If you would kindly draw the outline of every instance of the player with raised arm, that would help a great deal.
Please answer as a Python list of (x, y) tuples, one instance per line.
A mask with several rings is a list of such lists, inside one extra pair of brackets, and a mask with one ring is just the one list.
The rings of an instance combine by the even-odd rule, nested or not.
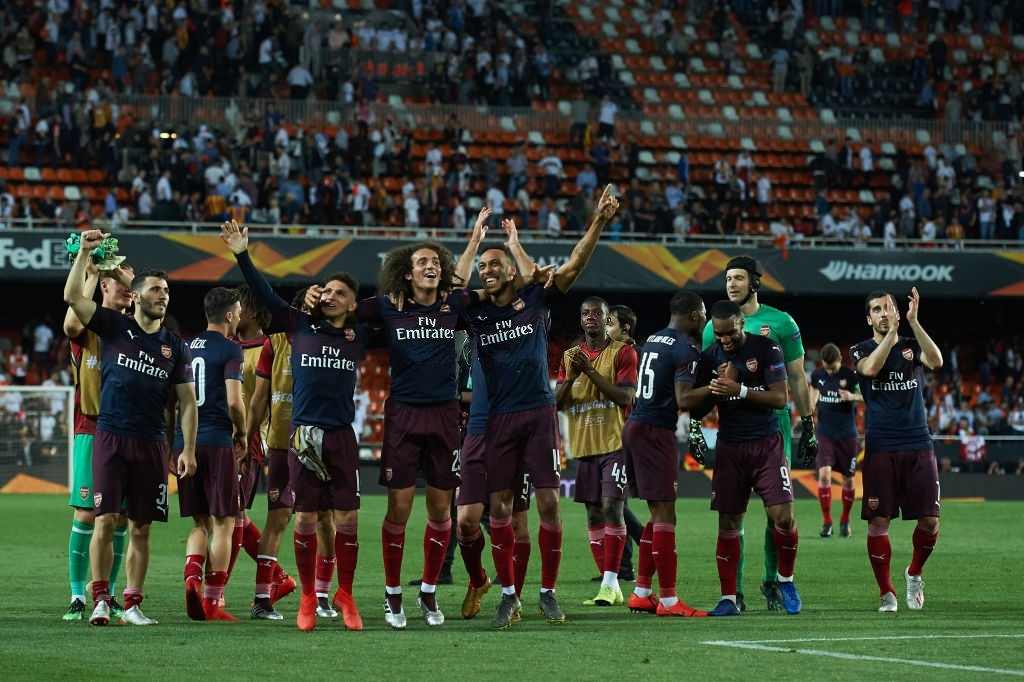
[(850, 537), (849, 518), (855, 495), (855, 474), (859, 447), (855, 416), (855, 403), (864, 401), (859, 392), (857, 375), (854, 371), (843, 365), (841, 352), (835, 344), (829, 343), (821, 348), (822, 367), (813, 370), (810, 380), (811, 400), (817, 411), (817, 438), (819, 447), (816, 464), (819, 486), (818, 495), (823, 517), (823, 524), (820, 536), (824, 538), (832, 536), (832, 524), (831, 506), (832, 488), (831, 475), (833, 467), (842, 473), (842, 514), (840, 520), (840, 536)]
[[(361, 322), (384, 330), (388, 339), (391, 380), (389, 396), (386, 402), (380, 481), (388, 490), (388, 509), (382, 523), (381, 538), (385, 578), (384, 617), (391, 629), (405, 629), (407, 622), (402, 599), (401, 567), (404, 554), (406, 528), (415, 495), (417, 472), (422, 470), (427, 482), (425, 494), (427, 521), (422, 542), (424, 557), (423, 570), (417, 604), (426, 624), (435, 628), (445, 621), (436, 599), (438, 579), (451, 537), (451, 503), (455, 488), (459, 486), (458, 461), (460, 446), (456, 330), (470, 301), (470, 292), (463, 287), (470, 275), (475, 249), (467, 248), (456, 266), (451, 251), (437, 243), (423, 242), (395, 248), (385, 256), (380, 272), (377, 296), (360, 302), (357, 314)], [(486, 207), (478, 216), (475, 231), (485, 224), (490, 212)]]
[(723, 299), (712, 306), (711, 313), (715, 343), (702, 354), (703, 377), (710, 380), (706, 388), (717, 407), (720, 426), (718, 435), (712, 489), (711, 508), (719, 513), (719, 532), (716, 554), (722, 597), (710, 616), (733, 616), (741, 614), (737, 602), (737, 571), (740, 552), (740, 531), (752, 488), (761, 498), (773, 526), (773, 538), (778, 556), (778, 568), (774, 579), (778, 583), (782, 606), (791, 616), (799, 613), (803, 605), (793, 580), (798, 541), (798, 533), (793, 508), (793, 492), (788, 463), (785, 457), (776, 412), (787, 404), (786, 368), (781, 347), (762, 335), (745, 332), (745, 318), (736, 303)]
[[(255, 372), (256, 378), (248, 409), (246, 443), (253, 443), (260, 440), (261, 424), (268, 423), (266, 440), (267, 478), (267, 516), (258, 547), (254, 599), (251, 611), (252, 618), (259, 620), (284, 620), (274, 608), (276, 602), (294, 590), (295, 581), (283, 571), (277, 557), (282, 537), (291, 518), (294, 496), (289, 478), (288, 453), (292, 414), (293, 384), (291, 369), (291, 343), (287, 333), (277, 332), (265, 337)], [(302, 308), (307, 288), (303, 288), (292, 298), (292, 307)], [(339, 569), (339, 583), (347, 586), (351, 594), (351, 573), (346, 584)], [(323, 547), (317, 547), (321, 555), (329, 552)], [(341, 553), (336, 546), (335, 554)]]
[[(804, 350), (799, 329), (792, 317), (779, 309), (760, 303), (759, 296), (762, 274), (756, 260), (748, 256), (737, 256), (728, 261), (725, 270), (726, 295), (728, 299), (739, 306), (744, 318), (746, 332), (766, 337), (781, 348), (785, 362), (789, 394), (801, 418), (801, 434), (796, 453), (797, 464), (810, 467), (815, 460), (817, 445), (810, 398), (804, 366)], [(768, 518), (764, 536), (764, 561), (761, 590), (770, 611), (782, 608), (779, 586), (775, 580), (777, 569), (776, 545), (774, 541), (774, 523)], [(775, 410), (787, 465), (792, 463), (792, 427), (789, 403)], [(737, 601), (741, 611), (746, 608), (743, 592), (744, 558), (744, 533), (742, 525), (739, 529), (740, 557), (737, 578)], [(699, 424), (691, 422), (691, 447), (707, 449)], [(704, 329), (703, 350), (709, 349), (716, 340), (710, 321)]]
[(195, 447), (197, 412), (189, 351), (181, 339), (162, 327), (170, 297), (165, 273), (153, 271), (138, 273), (132, 281), (132, 299), (136, 309), (132, 317), (98, 306), (84, 291), (85, 269), (91, 253), (107, 235), (95, 229), (81, 234), (81, 246), (65, 285), (64, 299), (87, 329), (95, 332), (102, 342), (102, 383), (100, 408), (93, 450), (93, 501), (97, 520), (90, 550), (94, 607), (90, 620), (93, 625), (106, 625), (110, 619), (110, 577), (112, 562), (112, 540), (117, 516), (124, 506), (130, 529), (123, 621), (135, 625), (151, 625), (157, 622), (145, 616), (140, 608), (149, 560), (149, 532), (152, 521), (167, 521), (167, 451), (165, 411), (173, 388), (179, 405), (184, 443), (177, 461), (178, 476), (192, 476), (196, 469)]
[[(317, 524), (328, 527), (332, 540), (339, 531), (354, 542), (342, 544), (342, 554), (323, 557), (333, 569), (335, 557), (339, 565), (354, 572), (358, 546), (355, 540), (360, 505), (358, 455), (352, 423), (355, 409), (353, 398), (359, 365), (365, 356), (368, 340), (367, 329), (354, 321), (358, 284), (347, 272), (329, 275), (319, 290), (320, 298), (312, 313), (302, 312), (278, 296), (252, 262), (248, 253), (248, 229), (235, 221), (223, 223), (221, 236), (235, 256), (245, 280), (271, 314), (270, 329), (287, 329), (292, 337), (293, 406), (289, 477), (295, 496), (294, 545), (302, 592), (296, 625), (305, 632), (315, 628), (318, 608)], [(338, 596), (349, 604), (344, 611), (347, 629), (362, 630), (362, 622), (350, 592)]]
[(542, 562), (540, 608), (549, 624), (566, 621), (554, 593), (561, 555), (562, 531), (559, 509), (560, 462), (554, 397), (549, 384), (547, 355), (549, 320), (547, 291), (566, 292), (581, 274), (597, 246), (599, 236), (619, 206), (608, 185), (601, 198), (591, 224), (566, 261), (554, 274), (551, 290), (538, 283), (516, 289), (516, 262), (524, 273), (532, 265), (518, 241), (514, 229), (509, 235), (508, 249), (488, 248), (481, 256), (477, 269), (487, 298), (470, 307), (467, 316), (475, 341), (486, 383), (490, 410), (486, 438), (487, 487), (490, 497), (492, 552), (503, 593), (493, 624), (496, 629), (508, 629), (520, 601), (515, 595), (514, 533), (511, 523), (517, 476), (527, 472), (535, 489), (540, 522), (539, 541)]
[(924, 605), (923, 568), (935, 546), (939, 532), (940, 488), (936, 462), (923, 399), (923, 367), (933, 371), (942, 367), (943, 359), (940, 350), (924, 329), (918, 319), (920, 296), (915, 286), (911, 293), (906, 317), (913, 334), (912, 338), (899, 336), (900, 315), (894, 297), (888, 292), (874, 291), (865, 300), (866, 319), (873, 333), (871, 338), (852, 347), (851, 355), (855, 363), (866, 408), (865, 449), (861, 518), (869, 522), (867, 543), (869, 558), (881, 595), (880, 612), (896, 612), (898, 607), (890, 574), (891, 547), (888, 530), (892, 518), (902, 513), (903, 520), (917, 520), (913, 536), (913, 552), (911, 562), (905, 570), (907, 607), (913, 610), (920, 610)]
[[(627, 473), (632, 494), (646, 501), (650, 511), (650, 520), (644, 529), (640, 544), (636, 585), (627, 605), (630, 611), (652, 613), (666, 617), (706, 617), (707, 612), (691, 608), (678, 597), (676, 585), (677, 569), (675, 502), (679, 453), (675, 433), (679, 412), (691, 410), (708, 398), (708, 388), (694, 388), (700, 357), (697, 340), (706, 319), (704, 302), (696, 293), (679, 290), (670, 301), (670, 320), (665, 328), (648, 337), (641, 350), (636, 402), (623, 431)], [(659, 599), (653, 598), (652, 579), (656, 571), (659, 583)]]
[(558, 371), (558, 383), (555, 396), (557, 408), (567, 414), (571, 454), (578, 462), (576, 477), (575, 500), (586, 505), (591, 548), (599, 547), (603, 553), (600, 559), (602, 582), (597, 595), (585, 605), (609, 606), (624, 603), (618, 578), (624, 546), (627, 541), (623, 509), (627, 479), (622, 440), (622, 432), (628, 407), (632, 406), (636, 391), (637, 369), (637, 354), (632, 346), (609, 338), (606, 325), (609, 314), (607, 303), (599, 297), (590, 297), (581, 302), (580, 317), (584, 340), (564, 352)]
[[(188, 344), (191, 353), (198, 411), (196, 446), (197, 469), (194, 476), (184, 477), (179, 480), (179, 501), (181, 516), (193, 518), (194, 526), (188, 535), (184, 571), (186, 613), (193, 620), (236, 621), (235, 617), (222, 608), (221, 603), (227, 581), (234, 526), (239, 510), (239, 484), (236, 465), (247, 456), (245, 409), (241, 388), (242, 349), (231, 339), (236, 334), (241, 308), (237, 291), (218, 286), (207, 293), (203, 301), (208, 328)], [(180, 431), (175, 440), (175, 453), (184, 445)], [(209, 547), (209, 558), (203, 586), (204, 568)]]
[[(64, 334), (69, 338), (71, 367), (75, 385), (74, 406), (74, 440), (69, 504), (74, 510), (68, 550), (68, 573), (72, 600), (63, 617), (64, 621), (82, 621), (85, 615), (85, 591), (90, 559), (89, 548), (95, 524), (92, 478), (92, 454), (100, 403), (101, 369), (100, 338), (93, 332), (86, 329), (73, 310), (69, 307), (63, 325)], [(98, 270), (90, 259), (87, 263), (87, 271), (83, 294), (92, 300), (98, 284), (102, 293), (101, 306), (124, 314), (131, 306), (131, 267), (123, 263), (114, 270)], [(110, 592), (116, 593), (115, 585), (122, 565), (128, 531), (126, 517), (118, 513), (113, 536), (113, 560), (110, 577)], [(123, 610), (113, 595), (110, 600), (111, 616), (119, 619)]]

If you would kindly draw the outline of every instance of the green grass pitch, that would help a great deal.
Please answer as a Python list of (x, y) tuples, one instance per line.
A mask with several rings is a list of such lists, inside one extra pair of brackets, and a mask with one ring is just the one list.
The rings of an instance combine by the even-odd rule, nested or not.
[[(4, 679), (206, 678), (210, 680), (325, 675), (335, 679), (526, 679), (550, 676), (570, 680), (701, 678), (734, 680), (750, 678), (882, 680), (995, 679), (1024, 674), (1024, 608), (1018, 575), (1024, 544), (1018, 525), (1024, 504), (945, 502), (941, 538), (925, 572), (927, 601), (924, 612), (908, 612), (903, 602), (903, 568), (909, 560), (912, 523), (893, 523), (894, 571), (901, 609), (897, 616), (877, 614), (877, 591), (866, 556), (864, 523), (855, 521), (853, 539), (817, 537), (820, 517), (815, 501), (798, 502), (801, 539), (796, 571), (805, 611), (796, 618), (767, 612), (755, 594), (761, 565), (763, 522), (760, 505), (752, 502), (747, 531), (749, 611), (742, 618), (677, 620), (630, 614), (623, 608), (596, 609), (579, 605), (596, 592), (581, 505), (563, 501), (566, 534), (558, 595), (570, 622), (561, 626), (546, 625), (535, 612), (540, 563), (535, 547), (524, 597), (525, 619), (506, 633), (488, 630), (498, 591), (488, 594), (480, 617), (468, 622), (458, 616), (466, 578), (457, 555), (454, 586), (440, 588), (439, 600), (449, 620), (439, 631), (428, 631), (415, 610), (415, 591), (407, 592), (408, 631), (392, 633), (383, 622), (379, 530), (385, 498), (364, 497), (360, 525), (361, 553), (356, 578), (356, 596), (367, 626), (363, 633), (346, 633), (339, 622), (321, 623), (315, 633), (299, 633), (294, 626), (295, 594), (277, 606), (287, 618), (282, 624), (248, 621), (255, 566), (243, 552), (228, 589), (228, 609), (244, 619), (236, 624), (191, 623), (184, 614), (181, 580), (186, 520), (156, 525), (144, 610), (161, 624), (152, 628), (90, 628), (87, 623), (65, 624), (59, 619), (67, 604), (66, 555), (70, 513), (59, 496), (0, 496), (5, 596), (0, 623), (0, 656)], [(714, 558), (716, 519), (703, 500), (680, 500), (678, 533), (680, 593), (691, 605), (712, 608), (719, 593)], [(404, 578), (414, 577), (421, 567), (422, 499), (409, 526)], [(285, 569), (295, 574), (289, 532), (280, 556)], [(260, 497), (252, 517), (262, 524), (264, 499)]]

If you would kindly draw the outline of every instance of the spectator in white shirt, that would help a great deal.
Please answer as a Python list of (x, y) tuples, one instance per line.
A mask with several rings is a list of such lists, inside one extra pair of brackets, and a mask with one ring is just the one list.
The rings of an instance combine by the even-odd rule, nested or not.
[(897, 224), (894, 216), (890, 214), (890, 218), (886, 222), (884, 228), (883, 243), (883, 247), (887, 249), (894, 249), (896, 246), (896, 242), (898, 231)]
[(771, 182), (767, 175), (763, 173), (757, 177), (756, 190), (756, 199), (758, 206), (759, 212), (762, 218), (766, 218), (768, 213), (768, 207), (772, 199), (772, 189)]
[(605, 95), (601, 102), (599, 112), (599, 123), (598, 136), (610, 139), (614, 138), (614, 130), (618, 107), (609, 95)]
[(550, 198), (554, 198), (558, 196), (560, 189), (561, 180), (563, 173), (563, 165), (559, 157), (554, 154), (549, 154), (541, 159), (538, 164), (544, 172), (545, 184), (545, 195)]
[(301, 64), (296, 64), (289, 72), (287, 78), (290, 88), (290, 95), (292, 99), (306, 99), (314, 82), (312, 74)]
[(405, 221), (408, 227), (419, 227), (420, 223), (419, 217), (420, 203), (415, 194), (412, 194), (404, 199), (403, 205), (405, 212)]
[(452, 229), (459, 233), (461, 233), (465, 231), (467, 227), (467, 217), (465, 208), (459, 198), (455, 197), (455, 206), (452, 212), (451, 225)]
[(427, 173), (428, 176), (436, 174), (441, 169), (443, 161), (443, 154), (436, 144), (432, 143), (425, 156), (425, 161)]
[(860, 155), (861, 171), (865, 174), (870, 174), (873, 170), (873, 154), (869, 145), (863, 145), (860, 150)]
[(369, 188), (363, 182), (356, 180), (351, 187), (349, 199), (351, 207), (356, 223), (361, 226), (366, 224), (366, 213), (371, 195)]
[(935, 222), (929, 219), (923, 224), (921, 232), (921, 240), (924, 242), (933, 243), (937, 236), (938, 230)]
[(152, 214), (154, 203), (149, 188), (145, 187), (138, 197), (137, 204), (138, 213), (141, 220), (148, 220)]
[(173, 200), (173, 190), (170, 181), (170, 170), (165, 170), (158, 181), (156, 187), (156, 198), (157, 202), (165, 202)]

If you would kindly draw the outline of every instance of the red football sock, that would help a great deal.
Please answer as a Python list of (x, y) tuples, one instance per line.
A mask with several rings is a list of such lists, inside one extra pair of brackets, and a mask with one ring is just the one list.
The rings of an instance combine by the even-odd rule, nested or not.
[(621, 565), (622, 556), (627, 538), (627, 530), (625, 525), (612, 525), (610, 524), (605, 526), (603, 565), (602, 572), (607, 572), (618, 573)]
[(938, 538), (938, 531), (934, 534), (929, 533), (920, 527), (916, 527), (913, 536), (913, 553), (911, 562), (908, 571), (909, 575), (916, 576), (920, 576), (923, 570), (923, 567), (933, 550)]
[(186, 555), (183, 574), (184, 578), (195, 577), (202, 579), (203, 577), (203, 567), (205, 562), (205, 558), (203, 555), (193, 554)]
[(655, 566), (652, 552), (653, 546), (653, 524), (649, 522), (645, 526), (638, 544), (638, 560), (636, 578), (636, 586), (642, 588), (650, 589), (652, 585), (652, 581), (655, 570)]
[(336, 559), (334, 555), (328, 556), (318, 555), (316, 558), (315, 581), (315, 591), (318, 596), (327, 596), (334, 578)]
[(588, 537), (590, 550), (597, 569), (599, 572), (603, 570), (605, 552), (604, 545), (606, 530), (605, 524), (598, 526), (590, 526), (588, 529)]
[(842, 512), (840, 521), (843, 525), (849, 523), (850, 516), (850, 512), (854, 503), (855, 497), (855, 490), (844, 488), (842, 492)]
[(231, 552), (227, 572), (228, 576), (230, 577), (242, 545), (244, 530), (243, 520), (237, 517), (233, 531), (232, 538)]
[(822, 513), (823, 524), (830, 524), (833, 522), (831, 513), (832, 495), (832, 490), (830, 485), (818, 488), (818, 497)]
[(890, 570), (891, 548), (890, 540), (887, 532), (875, 535), (869, 526), (867, 545), (869, 558), (881, 595), (889, 592), (896, 593), (891, 580)]
[(515, 537), (510, 518), (496, 519), (491, 519), (491, 548), (497, 576), (503, 588), (514, 588), (515, 584), (514, 576), (515, 574), (513, 561)]
[(270, 586), (274, 580), (275, 569), (279, 569), (276, 558), (260, 554), (257, 558), (257, 566), (255, 584), (255, 598), (270, 598)]
[(283, 581), (287, 575), (287, 574), (284, 570), (280, 565), (280, 564), (275, 557), (273, 567), (272, 582), (279, 583)]
[(315, 594), (316, 554), (317, 549), (316, 526), (315, 522), (304, 523), (296, 521), (293, 537), (293, 542), (297, 569), (301, 584), (302, 594), (311, 596)]
[(527, 573), (528, 565), (532, 547), (528, 537), (522, 540), (517, 538), (514, 545), (513, 561), (515, 574), (515, 587), (517, 595), (521, 595)]
[(653, 530), (652, 554), (659, 580), (659, 597), (667, 598), (676, 596), (676, 581), (677, 563), (675, 529), (675, 525), (668, 523), (653, 523)]
[(486, 581), (487, 576), (482, 564), (482, 554), (485, 542), (482, 533), (478, 528), (475, 534), (469, 538), (462, 536), (460, 530), (458, 540), (460, 552), (472, 587), (477, 588), (483, 586)]
[(123, 593), (123, 606), (125, 611), (141, 604), (143, 600), (143, 594), (141, 588), (131, 587), (126, 587)]
[(335, 538), (335, 548), (337, 560), (338, 584), (341, 589), (351, 594), (353, 586), (354, 574), (357, 565), (359, 545), (357, 535), (357, 526), (353, 524), (348, 524), (337, 527)]
[(405, 526), (390, 522), (385, 518), (382, 525), (382, 548), (386, 587), (401, 588), (401, 567), (403, 558), (405, 538)]
[(795, 562), (798, 546), (798, 530), (794, 528), (787, 532), (776, 526), (773, 530), (774, 544), (777, 551), (777, 569), (778, 575), (784, 578), (793, 578)]
[(110, 596), (109, 591), (109, 581), (103, 580), (94, 580), (91, 584), (93, 600), (95, 604), (102, 600), (109, 600)]
[(261, 537), (261, 533), (258, 527), (250, 519), (246, 518), (246, 522), (242, 532), (242, 539), (241, 543), (248, 555), (255, 561), (257, 561), (259, 544)]
[(441, 522), (428, 521), (424, 531), (423, 547), (424, 551), (424, 565), (422, 579), (422, 583), (429, 585), (436, 585), (444, 563), (450, 541), (452, 521), (450, 517)]
[(552, 524), (541, 521), (539, 535), (539, 545), (541, 553), (541, 588), (554, 590), (557, 582), (562, 550), (562, 528), (560, 522)]
[(228, 576), (226, 571), (211, 571), (207, 577), (204, 589), (204, 598), (218, 602), (223, 598), (225, 586)]
[(716, 557), (722, 595), (735, 595), (737, 591), (737, 575), (740, 552), (740, 538), (738, 530), (720, 530), (716, 548)]

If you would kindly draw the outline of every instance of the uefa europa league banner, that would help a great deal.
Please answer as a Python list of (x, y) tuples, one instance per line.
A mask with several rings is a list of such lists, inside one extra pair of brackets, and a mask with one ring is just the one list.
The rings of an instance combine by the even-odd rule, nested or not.
[[(1024, 250), (964, 251), (931, 248), (890, 250), (844, 248), (790, 249), (787, 255), (774, 248), (716, 248), (602, 241), (576, 288), (626, 292), (669, 292), (683, 287), (702, 292), (722, 291), (725, 265), (731, 257), (744, 254), (758, 258), (765, 273), (761, 286), (778, 293), (860, 295), (877, 288), (900, 290), (926, 285), (930, 297), (1024, 296)], [(331, 239), (296, 237), (253, 237), (251, 252), (256, 265), (272, 279), (293, 285), (314, 282), (334, 271), (348, 271), (367, 286), (374, 283), (384, 255), (402, 241), (385, 239)], [(226, 283), (241, 281), (234, 259), (216, 234), (196, 234), (183, 232), (141, 233), (128, 230), (118, 233), (119, 253), (136, 267), (165, 269), (173, 282)], [(62, 281), (68, 268), (65, 232), (35, 230), (0, 232), (0, 278), (6, 281)], [(571, 243), (526, 243), (529, 254), (542, 265), (563, 263), (569, 256)], [(457, 255), (464, 248), (464, 242), (446, 241), (442, 243)]]

